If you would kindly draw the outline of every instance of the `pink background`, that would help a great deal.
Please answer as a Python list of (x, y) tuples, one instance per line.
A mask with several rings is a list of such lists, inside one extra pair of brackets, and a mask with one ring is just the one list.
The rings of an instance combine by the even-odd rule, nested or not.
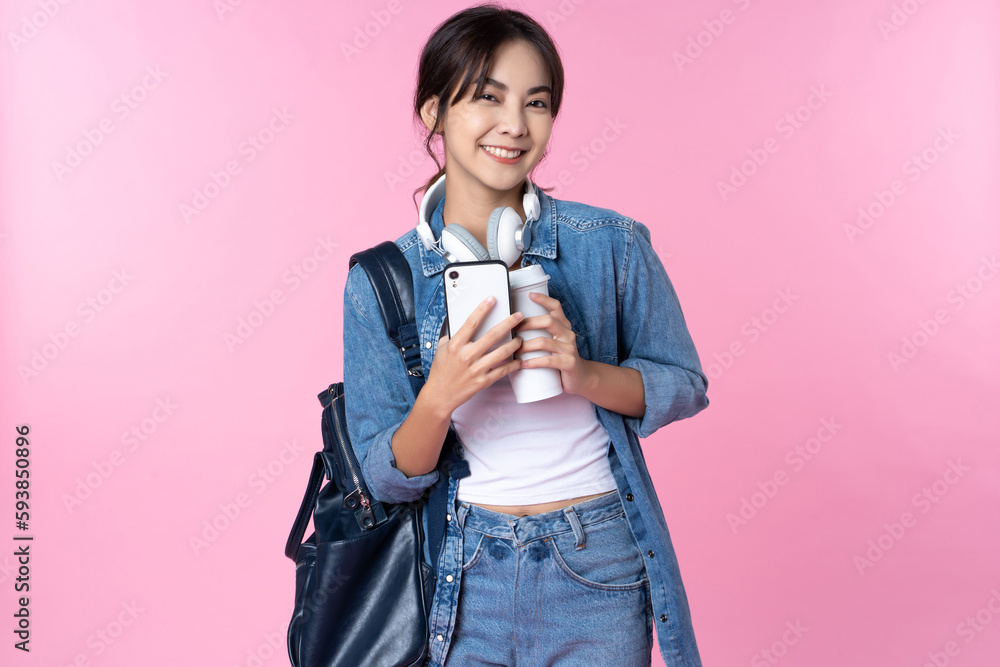
[[(522, 4), (552, 33), (564, 59), (568, 86), (548, 157), (535, 175), (556, 197), (609, 207), (645, 223), (677, 290), (709, 380), (710, 409), (642, 441), (676, 545), (705, 665), (995, 665), (1000, 649), (1000, 479), (998, 475), (1000, 282), (997, 277), (1000, 12), (993, 0), (797, 2), (609, 3), (548, 0)], [(284, 635), (292, 604), (294, 568), (281, 552), (320, 440), (318, 392), (341, 377), (341, 299), (350, 253), (404, 233), (417, 220), (411, 193), (433, 173), (410, 116), (418, 52), (433, 28), (464, 2), (234, 2), (115, 3), (3, 2), (0, 264), (3, 323), (0, 591), (1, 662), (13, 665), (286, 665)], [(14, 650), (14, 426), (31, 426), (31, 654)], [(212, 522), (229, 526), (198, 547), (190, 543)], [(239, 344), (226, 341), (248, 317), (257, 324)], [(860, 206), (874, 215), (854, 231)]]

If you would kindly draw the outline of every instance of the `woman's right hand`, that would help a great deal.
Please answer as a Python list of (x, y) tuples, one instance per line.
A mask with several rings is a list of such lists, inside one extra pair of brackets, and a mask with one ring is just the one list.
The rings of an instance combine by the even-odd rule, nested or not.
[(495, 304), (492, 297), (487, 297), (472, 313), (451, 339), (447, 334), (440, 337), (426, 384), (433, 386), (430, 394), (449, 414), (479, 391), (520, 367), (520, 360), (516, 359), (500, 364), (502, 360), (510, 356), (520, 346), (522, 339), (516, 336), (490, 353), (484, 353), (523, 319), (523, 313), (515, 312), (494, 326), (475, 342), (469, 339)]

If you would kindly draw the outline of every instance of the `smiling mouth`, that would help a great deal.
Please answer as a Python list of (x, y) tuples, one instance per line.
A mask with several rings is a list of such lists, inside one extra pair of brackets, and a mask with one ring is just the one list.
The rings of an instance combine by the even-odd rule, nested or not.
[(522, 155), (525, 151), (521, 150), (517, 151), (511, 151), (491, 146), (487, 146), (481, 146), (485, 151), (496, 157), (507, 159), (513, 159)]

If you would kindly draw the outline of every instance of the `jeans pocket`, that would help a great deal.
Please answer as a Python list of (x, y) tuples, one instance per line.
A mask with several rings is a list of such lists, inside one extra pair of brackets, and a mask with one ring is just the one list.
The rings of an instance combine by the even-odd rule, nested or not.
[(465, 572), (472, 568), (478, 561), (482, 553), (485, 549), (485, 543), (488, 535), (470, 529), (465, 532), (463, 539), (463, 562), (462, 571)]
[(585, 542), (578, 549), (574, 533), (570, 530), (544, 538), (552, 550), (555, 561), (559, 568), (568, 578), (585, 587), (606, 591), (628, 591), (642, 588), (648, 581), (643, 555), (636, 544), (624, 513), (603, 521), (584, 526)]

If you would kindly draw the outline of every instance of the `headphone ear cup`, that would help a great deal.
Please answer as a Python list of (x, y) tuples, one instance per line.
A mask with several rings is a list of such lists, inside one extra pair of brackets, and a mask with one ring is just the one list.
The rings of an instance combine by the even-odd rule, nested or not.
[(521, 255), (521, 250), (517, 246), (516, 240), (518, 230), (524, 227), (523, 222), (515, 209), (511, 207), (498, 207), (492, 212), (488, 222), (487, 233), (488, 250), (491, 259), (498, 259), (504, 262), (509, 267), (513, 265)]
[(459, 262), (468, 261), (483, 261), (491, 259), (490, 255), (474, 236), (473, 234), (457, 223), (452, 223), (445, 226), (441, 235), (442, 245), (446, 251), (454, 255)]

